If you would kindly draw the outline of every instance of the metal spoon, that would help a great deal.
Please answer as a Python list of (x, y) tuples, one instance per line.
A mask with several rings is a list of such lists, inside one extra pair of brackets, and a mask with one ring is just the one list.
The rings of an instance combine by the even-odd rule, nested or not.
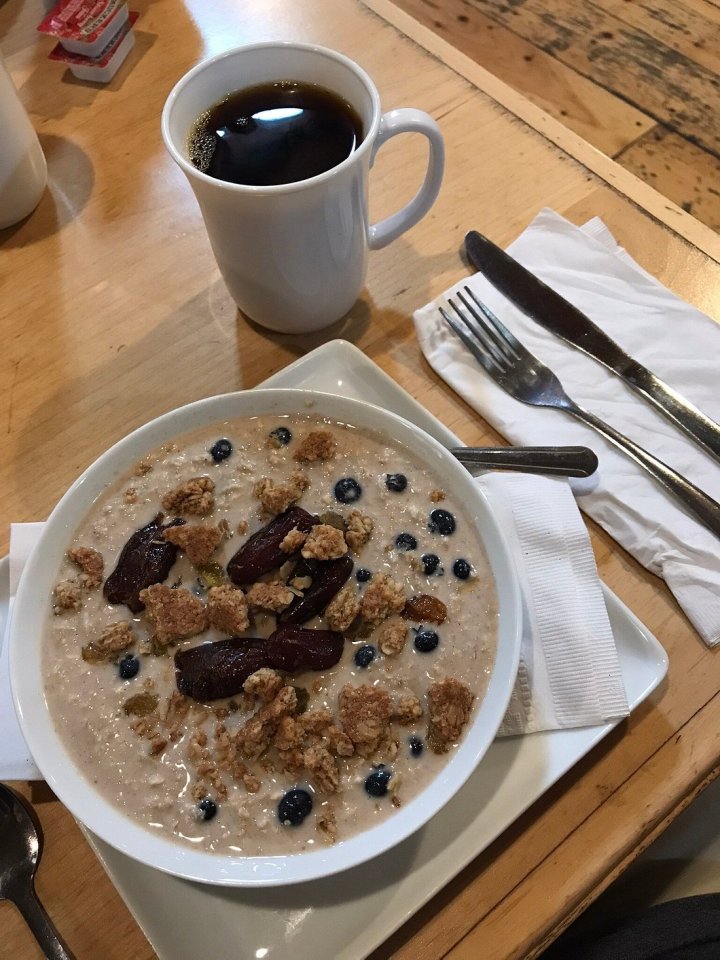
[(579, 446), (564, 446), (560, 447), (463, 447), (451, 448), (450, 452), (462, 463), (469, 468), (477, 466), (495, 470), (505, 470), (539, 474), (574, 477), (587, 477), (594, 473), (598, 466), (598, 459), (594, 452), (588, 448)]
[(12, 901), (22, 914), (42, 949), (47, 960), (74, 960), (73, 954), (69, 951), (37, 897), (34, 888), (34, 876), (41, 856), (43, 840), (42, 831), (31, 806), (19, 795), (4, 785), (0, 783), (0, 898)]

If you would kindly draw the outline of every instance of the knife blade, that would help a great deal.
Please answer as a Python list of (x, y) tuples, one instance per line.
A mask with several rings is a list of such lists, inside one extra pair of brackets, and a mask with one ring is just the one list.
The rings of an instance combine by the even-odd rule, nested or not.
[(720, 426), (652, 372), (630, 356), (611, 338), (583, 313), (491, 241), (476, 231), (469, 231), (465, 238), (466, 251), (471, 264), (487, 277), (499, 291), (537, 323), (607, 367), (720, 462)]

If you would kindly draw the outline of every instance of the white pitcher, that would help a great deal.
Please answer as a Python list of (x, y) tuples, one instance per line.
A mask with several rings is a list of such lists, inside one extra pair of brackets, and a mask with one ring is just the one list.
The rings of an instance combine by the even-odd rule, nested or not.
[(47, 182), (47, 165), (41, 146), (0, 53), (0, 229), (13, 225), (31, 213), (39, 203)]

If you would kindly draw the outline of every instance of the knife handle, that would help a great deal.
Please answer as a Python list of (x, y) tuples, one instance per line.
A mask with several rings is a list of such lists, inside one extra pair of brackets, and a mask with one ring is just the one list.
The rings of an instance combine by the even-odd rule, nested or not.
[(578, 446), (521, 447), (463, 447), (451, 448), (450, 452), (461, 462), (467, 466), (478, 466), (493, 470), (503, 470), (537, 474), (570, 477), (590, 477), (598, 467), (597, 456), (590, 448)]
[(670, 493), (676, 497), (704, 526), (720, 538), (720, 504), (678, 473), (630, 439), (593, 414), (572, 402), (563, 408), (599, 432), (643, 467)]
[(704, 447), (716, 460), (720, 460), (720, 426), (652, 372), (636, 361), (631, 361), (623, 378), (628, 384), (642, 396), (653, 404), (656, 409), (697, 443)]

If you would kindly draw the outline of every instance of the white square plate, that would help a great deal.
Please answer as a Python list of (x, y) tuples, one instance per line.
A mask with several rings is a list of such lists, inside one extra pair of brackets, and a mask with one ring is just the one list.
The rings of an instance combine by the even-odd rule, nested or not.
[[(104, 867), (161, 960), (294, 960), (311, 956), (320, 960), (359, 960), (375, 949), (488, 845), (613, 728), (609, 725), (540, 733), (495, 742), (467, 784), (426, 827), (384, 855), (354, 869), (326, 879), (292, 887), (250, 890), (203, 886), (162, 874), (121, 854), (89, 834), (88, 838)], [(458, 439), (350, 343), (335, 340), (311, 352), (266, 381), (263, 386), (304, 387), (370, 401), (406, 417), (447, 445), (458, 445)], [(604, 592), (631, 710), (637, 707), (658, 685), (667, 671), (667, 658), (659, 643), (610, 590)], [(2, 604), (8, 600), (0, 595), (0, 624), (3, 619)]]

